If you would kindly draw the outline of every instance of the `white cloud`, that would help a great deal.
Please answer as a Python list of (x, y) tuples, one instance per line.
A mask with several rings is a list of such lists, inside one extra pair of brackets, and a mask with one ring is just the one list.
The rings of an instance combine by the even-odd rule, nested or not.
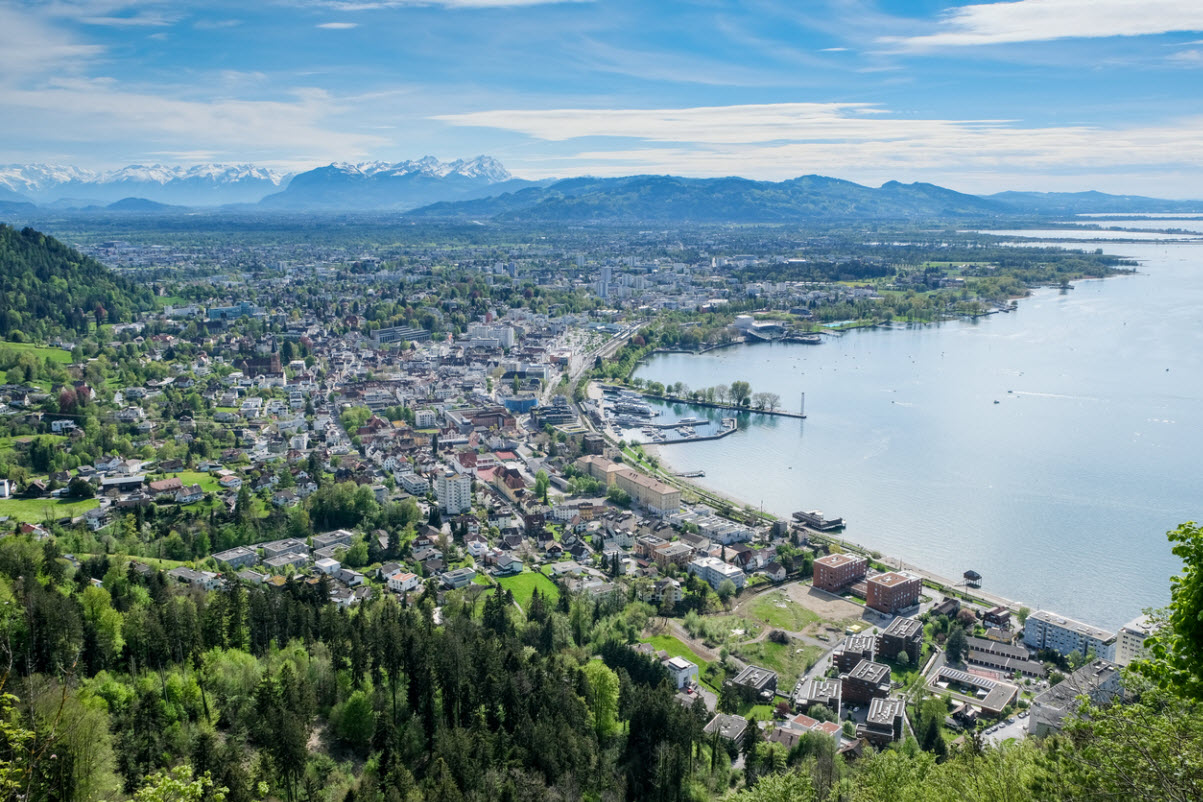
[(49, 26), (32, 16), (9, 8), (0, 7), (0, 80), (9, 80), (50, 70), (75, 71), (104, 52), (102, 47), (80, 42), (68, 33)]
[[(614, 175), (644, 172), (705, 176), (738, 175), (775, 180), (812, 172), (835, 175), (928, 176), (957, 170), (1050, 174), (1085, 170), (1109, 170), (1137, 166), (1153, 170), (1180, 168), (1197, 176), (1203, 169), (1203, 140), (1198, 134), (1203, 118), (1185, 119), (1162, 126), (1106, 128), (1088, 126), (1026, 127), (1014, 121), (897, 118), (872, 105), (795, 103), (678, 109), (616, 109), (502, 110), (443, 116), (435, 118), (459, 126), (482, 126), (521, 133), (550, 143), (589, 138), (589, 148), (561, 157), (559, 162), (517, 163), (511, 169), (531, 177), (561, 175), (569, 172)], [(611, 149), (597, 143), (601, 136), (619, 139)]]
[(934, 48), (1052, 40), (1066, 38), (1092, 38), (1203, 31), (1203, 4), (1196, 0), (1017, 0), (1013, 2), (975, 4), (949, 10), (941, 21), (937, 32), (911, 37), (887, 37), (880, 40), (910, 50), (930, 50)]
[(331, 30), (343, 30), (352, 29), (358, 27), (358, 23), (348, 22), (329, 22), (316, 25), (317, 28)]
[(1180, 64), (1191, 66), (1203, 66), (1203, 50), (1197, 49), (1188, 49), (1169, 56), (1169, 60)]

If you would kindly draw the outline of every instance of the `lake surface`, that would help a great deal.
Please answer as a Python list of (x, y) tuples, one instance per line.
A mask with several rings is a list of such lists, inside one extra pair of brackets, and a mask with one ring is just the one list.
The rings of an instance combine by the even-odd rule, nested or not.
[(848, 520), (845, 538), (953, 578), (972, 568), (984, 575), (983, 589), (1114, 630), (1147, 608), (1168, 603), (1170, 576), (1181, 568), (1164, 535), (1183, 521), (1203, 518), (1203, 242), (1105, 244), (1108, 251), (1140, 260), (1140, 275), (1078, 282), (1073, 290), (1039, 289), (1012, 313), (905, 329), (852, 331), (816, 346), (785, 344), (739, 346), (702, 355), (659, 355), (638, 370), (638, 377), (696, 388), (743, 379), (755, 390), (779, 393), (784, 409), (796, 410), (805, 391), (807, 421), (751, 415), (740, 432), (719, 441), (661, 446), (662, 460), (678, 471), (706, 470), (699, 483), (780, 516), (814, 507)]

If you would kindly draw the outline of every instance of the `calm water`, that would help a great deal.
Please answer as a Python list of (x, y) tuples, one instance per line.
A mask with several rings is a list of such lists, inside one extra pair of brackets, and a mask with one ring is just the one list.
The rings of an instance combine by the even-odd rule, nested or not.
[(701, 355), (659, 355), (636, 375), (667, 383), (681, 380), (693, 388), (745, 379), (754, 389), (780, 393), (785, 409), (798, 409), (800, 393), (806, 392), (807, 421), (753, 416), (745, 429), (723, 440), (661, 447), (663, 460), (679, 471), (705, 469), (703, 484), (783, 517), (796, 510), (817, 508), (847, 518), (846, 538), (951, 577), (973, 568), (984, 574), (984, 589), (1112, 629), (1168, 599), (1169, 577), (1180, 567), (1163, 534), (1184, 520), (1203, 520), (1203, 243), (1117, 244), (1110, 250), (1141, 260), (1141, 275), (1078, 283), (1073, 291), (1043, 290), (1020, 302), (1018, 312), (903, 330), (854, 331), (816, 346), (775, 344), (742, 346)]

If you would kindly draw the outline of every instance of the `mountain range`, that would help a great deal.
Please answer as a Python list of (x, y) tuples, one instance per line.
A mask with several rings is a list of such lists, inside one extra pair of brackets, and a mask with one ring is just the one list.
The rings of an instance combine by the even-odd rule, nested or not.
[(533, 182), (513, 177), (498, 160), (486, 156), (446, 162), (428, 156), (416, 161), (337, 163), (292, 175), (252, 165), (210, 164), (180, 167), (134, 165), (102, 173), (72, 166), (39, 164), (0, 166), (0, 214), (25, 216), (42, 209), (163, 213), (183, 207), (257, 211), (396, 211), (418, 218), (548, 222), (781, 222), (805, 220), (867, 220), (1070, 215), (1084, 213), (1175, 213), (1201, 210), (1203, 203), (1095, 193), (1004, 192), (988, 196), (969, 195), (927, 183), (888, 182), (877, 188), (811, 174), (780, 182), (758, 181), (735, 177), (705, 179), (650, 175), (604, 178), (583, 177)]

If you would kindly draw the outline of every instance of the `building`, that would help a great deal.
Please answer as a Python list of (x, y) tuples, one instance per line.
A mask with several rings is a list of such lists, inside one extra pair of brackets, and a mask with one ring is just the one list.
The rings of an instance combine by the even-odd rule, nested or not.
[(801, 682), (796, 686), (792, 701), (795, 711), (803, 712), (817, 704), (828, 707), (839, 718), (841, 710), (841, 693), (842, 685), (840, 680), (817, 677), (812, 679)]
[(435, 410), (427, 408), (415, 410), (414, 415), (414, 424), (417, 429), (426, 429), (433, 428), (437, 425), (439, 413)]
[(198, 571), (182, 566), (168, 570), (167, 575), (180, 582), (208, 591), (218, 589), (221, 585), (221, 577), (217, 574), (206, 571)]
[(254, 549), (243, 546), (239, 546), (214, 554), (213, 557), (219, 564), (224, 564), (234, 568), (240, 568), (257, 564), (259, 560), (258, 554)]
[(867, 582), (866, 606), (886, 614), (896, 614), (900, 611), (918, 604), (922, 584), (920, 579), (896, 572), (890, 572), (869, 578)]
[(1024, 643), (1032, 649), (1050, 649), (1065, 657), (1076, 651), (1081, 657), (1093, 653), (1095, 657), (1109, 661), (1114, 659), (1117, 639), (1114, 633), (1042, 610), (1030, 614), (1026, 621), (1024, 629)]
[(1118, 666), (1106, 660), (1097, 660), (1080, 668), (1071, 675), (1042, 693), (1033, 700), (1028, 723), (1028, 730), (1031, 735), (1041, 736), (1060, 731), (1064, 718), (1075, 710), (1080, 704), (1079, 697), (1085, 696), (1094, 704), (1105, 704), (1121, 693), (1121, 674)]
[(739, 743), (748, 725), (748, 720), (741, 716), (718, 713), (705, 727), (703, 732), (708, 735), (718, 734), (723, 739), (732, 742)]
[(1030, 660), (1027, 648), (971, 636), (967, 638), (967, 649), (966, 660), (969, 664), (983, 667), (1009, 674), (1019, 674), (1035, 678), (1043, 678), (1047, 673), (1042, 663)]
[(312, 537), (312, 545), (315, 550), (322, 549), (332, 546), (343, 546), (350, 547), (353, 539), (353, 533), (344, 529), (340, 529)]
[(665, 483), (629, 468), (623, 468), (615, 472), (615, 484), (641, 506), (656, 515), (667, 516), (678, 511), (681, 503), (681, 491)]
[(736, 677), (723, 683), (738, 690), (747, 701), (756, 702), (763, 702), (770, 701), (776, 693), (778, 677), (776, 672), (749, 663)]
[(915, 619), (896, 617), (886, 628), (878, 638), (877, 647), (878, 654), (885, 659), (897, 660), (900, 654), (906, 653), (912, 665), (918, 665), (921, 656), (923, 640), (923, 623)]
[(867, 570), (867, 558), (848, 554), (831, 554), (814, 560), (813, 586), (831, 593), (838, 594), (852, 584), (864, 578)]
[(333, 575), (342, 567), (338, 560), (331, 558), (320, 558), (315, 563), (315, 568), (324, 574), (329, 575)]
[(693, 555), (693, 549), (684, 543), (678, 541), (668, 543), (653, 550), (651, 555), (656, 564), (664, 569), (671, 564), (682, 566), (687, 565)]
[(265, 559), (292, 553), (307, 554), (309, 550), (307, 544), (303, 541), (293, 538), (288, 538), (280, 540), (262, 544), (260, 546), (264, 553)]
[(839, 671), (844, 672), (850, 671), (863, 660), (871, 661), (875, 659), (877, 644), (876, 638), (869, 634), (854, 634), (846, 637), (833, 653), (832, 660)]
[(420, 584), (420, 580), (417, 575), (409, 572), (397, 571), (388, 577), (387, 582), (389, 590), (398, 593), (405, 593), (417, 588)]
[(465, 474), (453, 474), (441, 474), (436, 481), (436, 493), (441, 511), (445, 513), (455, 515), (469, 512), (472, 506), (471, 477)]
[(865, 660), (861, 660), (850, 672), (841, 675), (841, 696), (844, 703), (868, 703), (872, 698), (887, 698), (891, 689), (891, 678), (889, 666)]
[(935, 693), (955, 692), (972, 700), (972, 704), (988, 715), (1000, 716), (1004, 709), (1018, 698), (1019, 688), (1015, 685), (973, 674), (943, 665), (929, 682), (929, 688)]
[(746, 581), (746, 574), (738, 568), (713, 557), (701, 556), (693, 559), (689, 564), (688, 571), (695, 574), (708, 583), (716, 590), (724, 580), (731, 580), (738, 591), (742, 589)]
[(378, 329), (372, 333), (372, 340), (376, 346), (403, 341), (414, 342), (430, 341), (431, 337), (430, 332), (417, 327), (400, 326)]
[(452, 589), (459, 589), (465, 587), (472, 582), (476, 575), (476, 571), (474, 567), (462, 567), (443, 573), (440, 578), (445, 587)]
[(664, 661), (663, 663), (674, 683), (674, 687), (679, 690), (696, 682), (698, 677), (698, 670), (696, 665), (682, 657), (676, 656)]
[(874, 698), (870, 701), (865, 723), (856, 725), (857, 736), (865, 739), (870, 743), (879, 748), (887, 746), (892, 742), (901, 739), (903, 730), (905, 714), (905, 701), (900, 698)]
[(1141, 616), (1124, 625), (1117, 634), (1114, 663), (1122, 667), (1127, 666), (1132, 662), (1145, 656), (1144, 645), (1145, 641), (1153, 632), (1155, 628), (1148, 616)]
[(594, 455), (587, 455), (577, 459), (574, 463), (574, 467), (596, 480), (605, 484), (607, 488), (615, 484), (618, 471), (623, 470), (624, 466), (602, 456)]
[(430, 482), (423, 477), (421, 477), (411, 471), (404, 471), (395, 475), (404, 490), (414, 496), (425, 496), (430, 490)]

